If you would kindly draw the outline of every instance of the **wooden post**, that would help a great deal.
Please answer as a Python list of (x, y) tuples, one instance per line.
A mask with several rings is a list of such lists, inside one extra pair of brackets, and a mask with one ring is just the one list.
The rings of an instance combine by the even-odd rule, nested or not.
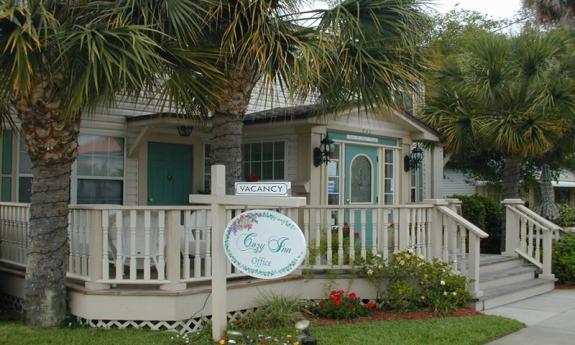
[(505, 251), (501, 254), (508, 256), (517, 256), (515, 250), (520, 248), (520, 240), (519, 235), (520, 229), (519, 218), (517, 214), (511, 210), (511, 206), (512, 207), (519, 205), (524, 205), (524, 202), (520, 199), (506, 199), (502, 201), (502, 204), (505, 208)]
[(542, 274), (538, 277), (545, 279), (553, 279), (556, 277), (552, 273), (552, 251), (553, 251), (552, 247), (553, 243), (553, 233), (550, 229), (546, 231), (543, 231), (543, 260)]
[(469, 290), (477, 299), (483, 295), (483, 292), (479, 290), (480, 268), (480, 239), (476, 235), (469, 231), (469, 245), (468, 268), (467, 276), (471, 280), (470, 283)]
[(103, 260), (105, 254), (107, 257), (108, 253), (104, 251), (102, 221), (102, 210), (92, 210), (87, 212), (90, 214), (90, 219), (88, 231), (89, 233), (89, 253), (88, 270), (90, 281), (85, 282), (85, 288), (89, 290), (105, 290), (110, 288), (109, 284), (96, 283), (97, 281), (103, 279), (103, 266), (104, 264), (108, 265), (107, 260)]
[(398, 248), (400, 251), (407, 249), (409, 241), (410, 212), (410, 208), (399, 208), (399, 225), (398, 244), (399, 244)]
[(430, 210), (430, 236), (429, 240), (431, 245), (431, 257), (439, 259), (442, 259), (443, 251), (443, 219), (442, 215), (437, 208), (441, 206), (448, 206), (448, 202), (446, 200), (436, 199), (429, 199), (424, 201), (424, 203), (434, 205), (433, 209)]
[(186, 289), (186, 284), (180, 282), (181, 276), (180, 248), (181, 236), (181, 216), (180, 211), (171, 210), (166, 212), (166, 223), (165, 227), (166, 235), (166, 277), (169, 282), (170, 283), (160, 286), (160, 289), (168, 291), (177, 291)]
[[(214, 341), (217, 341), (223, 337), (227, 323), (227, 291), (226, 268), (227, 264), (223, 246), (223, 236), (226, 224), (225, 220), (226, 218), (225, 208), (221, 204), (213, 203), (211, 219), (212, 221), (212, 239), (211, 243), (212, 249), (212, 277), (211, 284), (212, 294), (211, 298), (212, 304), (212, 336)], [(225, 166), (221, 165), (213, 165), (211, 168), (211, 192), (212, 196), (221, 196), (225, 195), (226, 186), (225, 175)]]

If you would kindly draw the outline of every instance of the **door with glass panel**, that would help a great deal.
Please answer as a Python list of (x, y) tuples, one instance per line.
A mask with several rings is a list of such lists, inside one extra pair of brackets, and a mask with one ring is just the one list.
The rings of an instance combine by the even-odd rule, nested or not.
[[(375, 147), (347, 144), (345, 147), (345, 170), (344, 193), (344, 203), (348, 205), (354, 205), (358, 208), (353, 210), (353, 218), (352, 220), (350, 212), (346, 212), (346, 221), (349, 225), (353, 220), (353, 229), (359, 239), (361, 235), (362, 229), (362, 223), (365, 228), (366, 246), (371, 247), (373, 231), (373, 213), (370, 208), (362, 212), (362, 207), (379, 203), (379, 197), (378, 193), (379, 189), (379, 148)], [(355, 245), (361, 245), (360, 241)]]

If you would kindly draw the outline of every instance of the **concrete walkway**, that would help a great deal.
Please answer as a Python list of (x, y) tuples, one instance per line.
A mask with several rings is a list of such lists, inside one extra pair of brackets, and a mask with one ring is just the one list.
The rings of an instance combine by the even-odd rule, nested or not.
[(526, 324), (527, 328), (490, 343), (491, 345), (575, 345), (575, 290), (555, 290), (548, 293), (486, 311), (485, 314), (502, 316), (518, 320)]

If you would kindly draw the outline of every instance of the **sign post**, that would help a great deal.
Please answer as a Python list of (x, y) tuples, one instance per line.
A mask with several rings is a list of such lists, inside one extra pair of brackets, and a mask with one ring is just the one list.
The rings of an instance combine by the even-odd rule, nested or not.
[(249, 206), (254, 208), (259, 207), (297, 208), (305, 205), (307, 200), (303, 197), (283, 197), (275, 198), (259, 196), (255, 196), (225, 195), (226, 182), (225, 179), (225, 166), (221, 165), (213, 165), (211, 168), (212, 181), (211, 186), (211, 195), (190, 195), (189, 198), (190, 203), (199, 204), (211, 204), (212, 239), (211, 244), (212, 248), (212, 278), (211, 282), (212, 296), (211, 300), (212, 308), (212, 336), (214, 341), (221, 339), (224, 334), (227, 322), (227, 290), (226, 267), (226, 255), (224, 251), (224, 243), (223, 239), (226, 227), (226, 215), (225, 206)]

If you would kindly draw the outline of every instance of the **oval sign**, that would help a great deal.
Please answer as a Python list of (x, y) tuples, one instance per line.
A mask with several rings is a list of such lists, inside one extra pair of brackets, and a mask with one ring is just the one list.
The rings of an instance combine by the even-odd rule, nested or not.
[(253, 277), (264, 279), (272, 279), (285, 276), (297, 269), (304, 260), (306, 249), (306, 240), (298, 225), (289, 218), (279, 213), (268, 210), (252, 210), (240, 214), (233, 218), (226, 228), (223, 239), (225, 252), (230, 262), (241, 271)]

